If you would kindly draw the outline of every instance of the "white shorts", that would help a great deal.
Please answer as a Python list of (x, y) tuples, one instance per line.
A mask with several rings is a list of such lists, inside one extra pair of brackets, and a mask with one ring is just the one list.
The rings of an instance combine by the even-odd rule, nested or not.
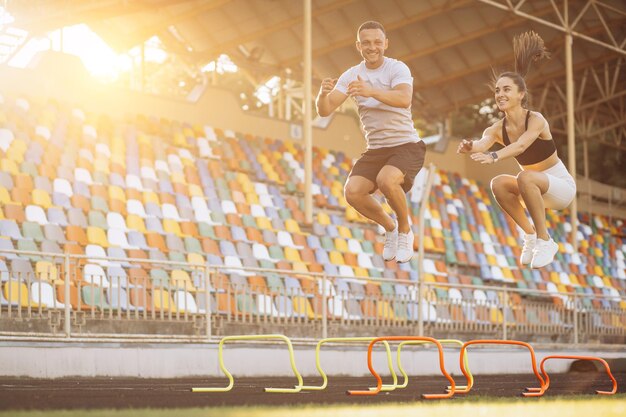
[(549, 182), (549, 186), (547, 192), (543, 196), (544, 202), (546, 208), (561, 210), (569, 206), (576, 196), (576, 184), (574, 179), (570, 174), (561, 160), (553, 166), (541, 172), (547, 175)]

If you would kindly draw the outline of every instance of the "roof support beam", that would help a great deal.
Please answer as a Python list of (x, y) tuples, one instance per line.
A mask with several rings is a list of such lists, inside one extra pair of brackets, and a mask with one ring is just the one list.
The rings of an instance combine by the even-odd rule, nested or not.
[[(437, 15), (448, 12), (452, 10), (460, 8), (472, 3), (473, 0), (464, 0), (460, 1), (450, 1), (441, 7), (430, 10), (428, 12), (420, 14), (394, 22), (385, 24), (385, 28), (388, 33), (395, 30), (400, 29), (408, 25), (424, 21)], [(353, 45), (356, 37), (352, 36), (351, 37), (342, 39), (327, 46), (313, 50), (313, 59), (327, 54), (335, 50), (348, 46)], [(300, 61), (301, 57), (295, 57), (279, 63), (279, 66), (286, 67), (290, 67), (296, 64)]]
[[(623, 47), (623, 45), (612, 45), (598, 39), (590, 37), (580, 32), (574, 31), (571, 27), (567, 27), (564, 25), (559, 25), (554, 23), (537, 17), (531, 14), (523, 12), (509, 5), (506, 5), (493, 0), (476, 0), (481, 2), (511, 13), (515, 14), (565, 33), (569, 33), (573, 36), (587, 41), (611, 50), (620, 54), (626, 55), (626, 51)], [(589, 0), (592, 2), (595, 0)]]

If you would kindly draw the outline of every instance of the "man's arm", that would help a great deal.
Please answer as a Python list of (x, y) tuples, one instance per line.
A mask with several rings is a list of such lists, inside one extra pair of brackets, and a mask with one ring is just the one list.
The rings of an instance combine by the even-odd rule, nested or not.
[(404, 108), (410, 107), (413, 93), (412, 85), (403, 83), (398, 85), (390, 90), (382, 90), (373, 88), (359, 76), (357, 79), (349, 84), (347, 92), (349, 96), (354, 96), (371, 97), (383, 103), (393, 107)]
[(338, 80), (327, 78), (322, 81), (319, 92), (316, 98), (316, 108), (319, 115), (323, 117), (327, 117), (331, 114), (346, 100), (348, 96), (335, 89), (334, 88)]

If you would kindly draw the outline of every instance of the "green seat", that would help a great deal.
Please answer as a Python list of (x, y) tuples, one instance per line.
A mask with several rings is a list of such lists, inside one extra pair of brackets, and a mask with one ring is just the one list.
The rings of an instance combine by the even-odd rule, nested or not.
[(214, 240), (217, 240), (217, 237), (215, 235), (214, 230), (212, 226), (205, 222), (198, 222), (197, 225), (199, 234), (203, 237), (207, 237)]
[(240, 312), (250, 314), (258, 314), (258, 310), (255, 302), (253, 298), (250, 294), (236, 294), (236, 300), (237, 308)]
[(387, 282), (382, 282), (380, 286), (381, 292), (384, 296), (392, 296), (392, 298), (395, 294), (395, 291), (392, 284)]
[(267, 287), (271, 290), (269, 291), (277, 292), (281, 292), (285, 289), (283, 281), (277, 274), (267, 274), (266, 277)]
[(26, 238), (34, 239), (36, 241), (43, 241), (45, 238), (41, 227), (38, 223), (26, 221), (22, 223), (22, 235)]
[(175, 251), (169, 251), (168, 256), (169, 260), (175, 262), (187, 262), (185, 255), (183, 252)]
[(90, 210), (88, 214), (88, 224), (91, 226), (100, 228), (106, 230), (108, 229), (108, 224), (103, 212), (98, 211), (94, 210)]
[(91, 201), (91, 206), (93, 210), (97, 210), (106, 213), (110, 210), (109, 209), (107, 201), (103, 198), (99, 196), (92, 196)]
[(271, 258), (281, 260), (285, 260), (286, 258), (284, 252), (280, 246), (276, 245), (271, 245), (268, 251)]
[(165, 287), (165, 288), (169, 287), (170, 282), (170, 278), (168, 272), (159, 268), (155, 268), (150, 271), (150, 276), (152, 283), (153, 287)]
[(184, 243), (186, 252), (191, 253), (197, 253), (201, 254), (203, 253), (202, 246), (199, 240), (193, 237), (185, 237), (184, 239)]
[(94, 306), (100, 310), (104, 310), (111, 309), (111, 307), (106, 300), (104, 293), (104, 289), (100, 287), (96, 286), (86, 285), (81, 288), (81, 292), (82, 296), (83, 304), (89, 306)]

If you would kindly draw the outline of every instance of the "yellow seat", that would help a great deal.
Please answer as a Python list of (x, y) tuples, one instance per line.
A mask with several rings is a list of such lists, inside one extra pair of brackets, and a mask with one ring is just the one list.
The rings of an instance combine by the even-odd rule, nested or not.
[[(28, 288), (25, 283), (21, 283), (16, 281), (11, 280), (6, 282), (3, 287), (3, 293), (5, 300), (14, 305), (16, 304), (22, 307), (28, 307), (29, 305), (32, 307), (39, 307), (39, 304), (35, 303), (36, 302), (30, 300)], [(44, 308), (45, 306), (43, 303), (42, 305)]]
[(248, 205), (257, 204), (257, 205), (260, 204), (259, 196), (257, 195), (255, 191), (250, 191), (252, 192), (246, 192), (245, 195), (246, 201)]
[(55, 282), (60, 281), (58, 275), (58, 271), (56, 266), (52, 262), (46, 261), (37, 261), (35, 267), (36, 277), (40, 280), (49, 282), (54, 284)]
[(94, 171), (98, 171), (103, 173), (110, 174), (109, 161), (103, 158), (99, 157), (94, 161)]
[(257, 217), (256, 219), (256, 223), (259, 229), (272, 230), (273, 230), (273, 228), (270, 220), (266, 217)]
[(299, 262), (298, 263), (297, 261), (292, 263), (292, 267), (294, 272), (300, 272), (307, 273), (309, 272), (308, 268), (305, 263), (301, 261)]
[(107, 237), (105, 230), (94, 226), (88, 226), (87, 229), (87, 239), (89, 244), (93, 244), (101, 246), (107, 248), (110, 246)]
[(126, 201), (126, 196), (124, 190), (120, 187), (112, 185), (110, 185), (108, 190), (109, 200), (111, 200), (116, 199), (125, 203)]
[(201, 187), (195, 184), (189, 184), (188, 189), (189, 193), (189, 197), (204, 197), (204, 193)]
[(333, 240), (334, 241), (334, 245), (337, 251), (344, 253), (349, 252), (347, 241), (344, 239), (338, 237)]
[(158, 196), (155, 192), (151, 191), (144, 191), (142, 195), (144, 205), (150, 202), (157, 204), (161, 204)]
[(174, 314), (176, 312), (173, 301), (171, 298), (170, 294), (167, 290), (161, 289), (152, 289), (152, 299), (154, 304), (155, 310), (160, 311), (166, 311), (164, 312), (170, 311)]
[(3, 158), (0, 162), (0, 170), (4, 172), (7, 172), (14, 176), (19, 174), (20, 172), (17, 164), (14, 160), (7, 158)]
[(166, 233), (172, 233), (180, 237), (184, 237), (185, 235), (183, 234), (178, 221), (171, 219), (163, 219), (163, 228)]
[(140, 216), (133, 214), (129, 214), (126, 218), (126, 222), (127, 228), (133, 230), (138, 231), (142, 233), (146, 233), (146, 228), (144, 220)]
[(191, 264), (198, 265), (205, 265), (205, 260), (204, 258), (201, 254), (192, 252), (187, 254), (187, 262)]
[(317, 222), (321, 225), (330, 225), (331, 223), (330, 217), (326, 213), (322, 212), (318, 212), (317, 215)]
[(362, 267), (353, 267), (355, 275), (355, 276), (360, 277), (369, 277), (369, 273), (367, 269)]
[(344, 226), (337, 226), (338, 232), (341, 237), (345, 239), (349, 239), (353, 237), (351, 231), (348, 227)]
[(34, 205), (37, 205), (46, 209), (50, 208), (52, 205), (52, 201), (50, 196), (46, 191), (39, 189), (35, 189), (32, 194), (33, 202)]
[(291, 233), (296, 233), (300, 234), (301, 233), (300, 228), (297, 222), (293, 219), (286, 219), (284, 223), (285, 225), (286, 230)]
[(297, 249), (290, 247), (285, 247), (284, 250), (285, 258), (289, 261), (294, 263), (297, 262), (302, 262), (302, 260), (299, 252)]
[(293, 308), (295, 312), (301, 315), (306, 315), (310, 319), (315, 319), (316, 316), (310, 303), (306, 297), (300, 296), (295, 296), (292, 300)]
[(6, 188), (2, 187), (0, 187), (0, 204), (3, 205), (8, 204), (12, 202), (11, 197), (8, 190)]
[(336, 265), (345, 265), (345, 261), (341, 253), (337, 251), (330, 251), (329, 256), (329, 258), (330, 262)]
[(170, 175), (170, 180), (173, 184), (174, 183), (186, 184), (186, 180), (183, 173), (179, 171), (173, 171)]
[(187, 291), (195, 292), (196, 288), (188, 272), (184, 270), (177, 269), (172, 271), (171, 278), (171, 282), (174, 287), (185, 289)]
[(391, 320), (395, 319), (395, 314), (393, 308), (389, 302), (390, 301), (385, 301), (379, 300), (377, 303), (377, 317), (383, 319)]

